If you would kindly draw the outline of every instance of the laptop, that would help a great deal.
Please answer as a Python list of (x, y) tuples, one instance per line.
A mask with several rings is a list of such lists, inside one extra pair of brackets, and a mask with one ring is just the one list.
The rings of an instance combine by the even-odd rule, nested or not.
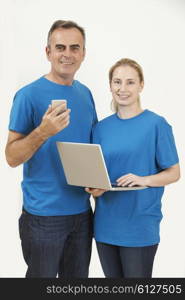
[(148, 187), (135, 186), (131, 187), (128, 186), (124, 187), (116, 186), (116, 184), (111, 184), (111, 182), (107, 170), (102, 151), (101, 146), (98, 144), (73, 143), (71, 142), (56, 142), (60, 157), (63, 167), (67, 183), (70, 185), (85, 187), (103, 189), (111, 191), (119, 191), (140, 190)]

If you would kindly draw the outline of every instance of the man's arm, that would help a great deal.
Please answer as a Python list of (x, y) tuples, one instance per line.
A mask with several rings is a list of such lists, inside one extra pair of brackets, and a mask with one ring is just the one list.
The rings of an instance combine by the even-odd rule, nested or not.
[(10, 131), (9, 134), (5, 152), (6, 158), (8, 163), (11, 167), (15, 167), (25, 162), (30, 159), (33, 155), (46, 140), (50, 137), (56, 134), (65, 128), (69, 125), (69, 117), (70, 109), (58, 115), (62, 107), (63, 109), (64, 104), (57, 106), (53, 111), (50, 105), (48, 109), (44, 115), (41, 124), (29, 134), (26, 136), (14, 131)]

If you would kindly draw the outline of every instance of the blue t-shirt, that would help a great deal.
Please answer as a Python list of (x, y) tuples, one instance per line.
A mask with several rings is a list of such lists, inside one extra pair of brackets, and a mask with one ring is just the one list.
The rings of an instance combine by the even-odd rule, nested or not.
[[(101, 145), (111, 182), (115, 182), (120, 177), (129, 173), (135, 174), (139, 176), (145, 176), (155, 174), (179, 162), (171, 127), (164, 118), (148, 110), (144, 110), (141, 114), (129, 119), (120, 119), (116, 113), (100, 121), (95, 127), (93, 134), (93, 143), (97, 143)], [(105, 192), (101, 197), (97, 198), (95, 211), (94, 232), (96, 241), (121, 246), (133, 247), (153, 245), (159, 243), (159, 225), (162, 218), (161, 207), (161, 198), (164, 191), (164, 187), (151, 187), (143, 190), (127, 191), (115, 191)]]
[(86, 86), (75, 80), (73, 82), (71, 86), (61, 85), (48, 80), (44, 77), (41, 78), (19, 90), (16, 94), (14, 100), (10, 116), (9, 130), (15, 131), (22, 134), (27, 135), (40, 125), (42, 118), (48, 107), (52, 99), (67, 99), (67, 107), (71, 109), (69, 126), (54, 136), (50, 137), (35, 153), (28, 161), (24, 163), (22, 187), (23, 195), (23, 203), (24, 207), (29, 213), (37, 215), (51, 216), (77, 214), (85, 211), (90, 208), (89, 195), (80, 187), (71, 186), (67, 184), (62, 166), (56, 145), (56, 141), (65, 141), (87, 143), (91, 142), (92, 127), (97, 121), (97, 117), (93, 99), (90, 91)]

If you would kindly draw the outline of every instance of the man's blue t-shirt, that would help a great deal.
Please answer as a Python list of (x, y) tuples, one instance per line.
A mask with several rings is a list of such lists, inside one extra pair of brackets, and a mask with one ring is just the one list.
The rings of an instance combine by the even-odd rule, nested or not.
[(51, 216), (77, 214), (85, 211), (90, 208), (89, 195), (80, 187), (71, 186), (67, 184), (62, 166), (56, 145), (56, 141), (65, 141), (85, 143), (89, 143), (91, 138), (92, 130), (93, 125), (97, 122), (97, 117), (93, 99), (90, 91), (86, 86), (75, 80), (73, 82), (71, 86), (62, 85), (49, 81), (44, 77), (41, 78), (19, 90), (16, 94), (14, 100), (10, 116), (9, 130), (18, 132), (22, 134), (27, 135), (40, 125), (42, 118), (48, 107), (52, 99), (67, 99), (67, 107), (71, 109), (69, 126), (54, 136), (49, 138), (35, 153), (28, 161), (24, 163), (22, 187), (23, 193), (23, 203), (24, 207), (29, 213), (37, 215)]
[[(144, 110), (141, 114), (129, 119), (120, 119), (116, 113), (99, 122), (95, 127), (93, 134), (93, 143), (97, 143), (101, 145), (111, 182), (115, 182), (120, 177), (129, 173), (132, 173), (139, 176), (146, 176), (155, 174), (179, 162), (171, 127), (164, 118), (148, 110)], [(164, 187), (151, 187), (143, 190), (127, 191), (115, 191), (105, 192), (101, 197), (97, 198), (96, 205), (94, 227), (96, 241), (121, 246), (133, 247), (153, 245), (159, 243), (159, 225), (162, 218), (161, 207), (161, 198), (164, 191)]]

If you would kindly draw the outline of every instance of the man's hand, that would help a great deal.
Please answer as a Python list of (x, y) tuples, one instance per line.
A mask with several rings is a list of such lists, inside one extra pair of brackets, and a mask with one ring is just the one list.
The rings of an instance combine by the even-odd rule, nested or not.
[(59, 105), (55, 108), (53, 110), (50, 104), (47, 110), (43, 116), (42, 121), (39, 127), (38, 128), (40, 132), (41, 135), (46, 139), (56, 134), (68, 126), (70, 122), (70, 109), (68, 109), (65, 111), (61, 113), (60, 112), (65, 108), (65, 104), (60, 104), (62, 105)]
[(100, 196), (105, 192), (107, 191), (103, 189), (91, 188), (85, 188), (85, 191), (90, 194), (94, 197), (99, 197)]
[(60, 114), (61, 110), (65, 108), (65, 104), (57, 106), (53, 111), (50, 105), (43, 117), (41, 124), (30, 133), (26, 136), (22, 134), (12, 131), (9, 132), (8, 139), (6, 147), (6, 158), (8, 163), (11, 167), (15, 167), (25, 162), (30, 159), (33, 155), (46, 140), (57, 133), (62, 130), (69, 125), (69, 119), (70, 108), (64, 112)]

